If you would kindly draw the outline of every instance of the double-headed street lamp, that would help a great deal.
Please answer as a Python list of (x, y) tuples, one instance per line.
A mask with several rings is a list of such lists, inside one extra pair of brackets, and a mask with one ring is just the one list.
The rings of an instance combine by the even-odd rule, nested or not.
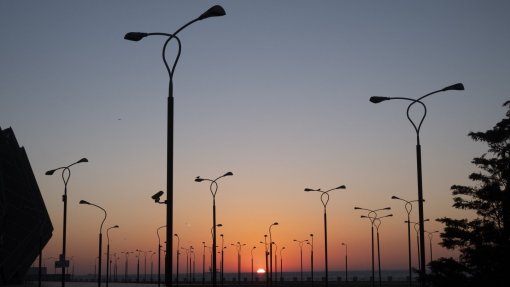
[(198, 175), (195, 179), (195, 182), (199, 182), (206, 181), (210, 182), (210, 190), (213, 200), (213, 231), (212, 235), (213, 239), (212, 254), (213, 254), (212, 259), (213, 257), (212, 264), (212, 276), (213, 286), (215, 287), (217, 282), (216, 281), (216, 225), (216, 211), (215, 198), (218, 188), (218, 186), (217, 181), (222, 178), (228, 176), (232, 176), (233, 174), (232, 172), (228, 172), (220, 176), (213, 180), (204, 178), (199, 177)]
[(61, 167), (47, 171), (46, 171), (45, 175), (53, 175), (55, 171), (62, 170), (61, 174), (64, 184), (64, 193), (62, 199), (64, 204), (63, 217), (63, 234), (62, 249), (62, 253), (60, 256), (60, 261), (62, 262), (61, 267), (62, 268), (61, 285), (63, 287), (65, 286), (66, 268), (65, 260), (66, 256), (66, 233), (67, 211), (67, 185), (71, 175), (70, 167), (74, 165), (79, 163), (88, 162), (88, 158), (83, 158), (78, 161), (67, 166)]
[(405, 209), (407, 214), (408, 238), (408, 269), (409, 275), (408, 273), (409, 286), (411, 287), (412, 285), (412, 262), (411, 249), (410, 220), (410, 214), (412, 210), (412, 204), (413, 202), (417, 202), (419, 200), (413, 200), (409, 201), (396, 196), (392, 196), (391, 199), (394, 199), (402, 201), (405, 203)]
[(432, 253), (432, 238), (434, 233), (438, 233), (440, 232), (436, 230), (436, 231), (431, 232), (427, 231), (424, 231), (428, 234), (429, 240), (430, 257), (430, 259), (429, 263), (432, 262), (433, 258)]
[(110, 252), (109, 235), (109, 230), (115, 228), (119, 228), (119, 226), (117, 225), (115, 225), (108, 228), (107, 229), (107, 261), (106, 278), (106, 286), (108, 287), (109, 278), (109, 274), (111, 271), (109, 267), (110, 265)]
[[(425, 284), (425, 263), (424, 226), (423, 198), (422, 179), (421, 149), (420, 141), (420, 137), (419, 135), (421, 127), (427, 113), (426, 105), (422, 101), (423, 99), (431, 95), (441, 92), (452, 90), (464, 90), (464, 87), (462, 83), (458, 83), (427, 94), (417, 99), (413, 99), (404, 97), (371, 97), (370, 100), (373, 103), (379, 103), (384, 101), (397, 99), (398, 100), (402, 100), (411, 101), (407, 108), (407, 117), (414, 129), (416, 133), (417, 142), (416, 147), (417, 169), (418, 200), (418, 204), (420, 231), (420, 279), (420, 283), (423, 287)], [(411, 118), (409, 113), (412, 106), (417, 103), (419, 103), (423, 108), (424, 112), (419, 123), (415, 123)]]
[(378, 211), (387, 210), (391, 210), (391, 208), (389, 207), (382, 208), (373, 210), (359, 207), (354, 207), (355, 210), (363, 210), (368, 212), (369, 213), (365, 216), (362, 215), (361, 218), (367, 218), (370, 220), (371, 224), (371, 241), (372, 261), (372, 279), (371, 277), (372, 286), (375, 286), (375, 270), (374, 249), (374, 222), (377, 217), (377, 213)]
[(238, 263), (238, 282), (240, 285), (241, 279), (241, 252), (242, 246), (244, 246), (247, 244), (241, 243), (239, 241), (235, 244), (231, 244), (231, 245), (236, 247), (237, 251)]
[(304, 243), (309, 241), (307, 240), (302, 240), (302, 241), (294, 239), (293, 241), (298, 243), (300, 248), (300, 273), (301, 283), (303, 280), (303, 259), (302, 248)]
[(278, 222), (273, 222), (269, 227), (269, 233), (270, 255), (270, 286), (272, 286), (273, 276), (273, 270), (272, 265), (273, 260), (272, 251), (272, 247), (273, 243), (272, 239), (271, 228), (276, 225), (278, 225)]
[(375, 218), (374, 222), (373, 223), (376, 228), (377, 238), (377, 244), (378, 260), (378, 264), (379, 282), (379, 286), (383, 285), (382, 284), (381, 268), (380, 243), (379, 228), (382, 222), (381, 219), (386, 217), (390, 217), (394, 216), (392, 214), (388, 214), (380, 217)]
[[(419, 266), (418, 270), (421, 270), (420, 250), (419, 245), (420, 247), (419, 229), (419, 222), (405, 221), (405, 223), (412, 223), (416, 233), (417, 250), (417, 254), (418, 268)], [(424, 222), (430, 221), (429, 220), (429, 219), (425, 219)]]
[(80, 200), (79, 204), (84, 204), (94, 206), (100, 209), (104, 212), (104, 217), (101, 223), (99, 233), (99, 248), (98, 267), (98, 286), (100, 287), (101, 285), (101, 274), (102, 250), (102, 231), (103, 225), (106, 219), (107, 215), (107, 213), (105, 209), (97, 205), (84, 200)]
[(285, 248), (286, 250), (286, 247), (282, 247), (280, 251), (280, 281), (283, 281), (283, 260), (282, 253)]
[(304, 191), (308, 192), (312, 191), (316, 191), (321, 193), (321, 201), (323, 205), (324, 209), (324, 231), (325, 249), (324, 247), (325, 253), (325, 286), (327, 287), (328, 285), (328, 251), (327, 246), (328, 248), (327, 241), (327, 220), (326, 207), (329, 200), (329, 192), (333, 190), (341, 189), (345, 189), (347, 187), (344, 185), (342, 185), (325, 191), (323, 191), (320, 189), (315, 189), (305, 188)]
[[(212, 17), (221, 16), (226, 14), (224, 9), (220, 5), (215, 5), (202, 14), (197, 18), (187, 23), (178, 29), (173, 34), (163, 33), (152, 33), (130, 32), (125, 35), (123, 39), (134, 41), (139, 41), (148, 36), (161, 36), (168, 37), (164, 44), (162, 54), (165, 66), (169, 75), (168, 103), (167, 132), (167, 201), (171, 203), (167, 205), (167, 222), (166, 245), (165, 268), (165, 281), (168, 286), (172, 286), (172, 271), (173, 231), (173, 127), (174, 109), (173, 86), (173, 77), (175, 69), (181, 53), (181, 44), (180, 40), (177, 36), (178, 33), (188, 26), (197, 21)], [(166, 49), (168, 44), (173, 39), (177, 39), (178, 51), (171, 70), (166, 59)]]

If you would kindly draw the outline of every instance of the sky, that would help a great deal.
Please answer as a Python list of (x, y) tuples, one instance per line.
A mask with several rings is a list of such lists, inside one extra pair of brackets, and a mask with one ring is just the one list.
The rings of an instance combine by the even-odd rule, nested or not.
[[(423, 165), (424, 209), (427, 231), (443, 230), (434, 219), (445, 216), (464, 219), (472, 214), (454, 209), (450, 187), (455, 184), (469, 185), (468, 175), (476, 170), (470, 160), (488, 150), (484, 144), (473, 142), (466, 134), (492, 128), (504, 115), (503, 103), (509, 98), (508, 72), (510, 68), (510, 3), (506, 1), (437, 0), (429, 1), (138, 1), (0, 1), (0, 128), (12, 127), (20, 145), (25, 147), (54, 227), (53, 236), (42, 253), (47, 265), (62, 252), (63, 182), (59, 175), (45, 176), (45, 171), (70, 164), (85, 156), (90, 161), (72, 167), (68, 188), (67, 257), (71, 257), (77, 274), (93, 273), (102, 212), (95, 207), (77, 204), (82, 199), (106, 208), (108, 215), (102, 231), (106, 246), (106, 228), (119, 224), (120, 228), (108, 231), (111, 253), (120, 256), (119, 265), (126, 257), (120, 252), (158, 251), (157, 227), (166, 225), (166, 206), (155, 204), (150, 195), (166, 188), (166, 133), (168, 78), (161, 55), (165, 38), (153, 36), (136, 43), (122, 39), (130, 31), (172, 33), (217, 3), (223, 6), (228, 15), (198, 21), (179, 33), (183, 48), (174, 76), (174, 233), (179, 234), (180, 247), (195, 247), (197, 263), (200, 267), (204, 242), (211, 247), (212, 199), (208, 183), (194, 183), (195, 176), (213, 179), (229, 171), (235, 175), (220, 179), (216, 200), (217, 231), (225, 236), (225, 272), (237, 270), (237, 254), (231, 243), (247, 244), (241, 250), (243, 271), (249, 272), (252, 247), (255, 267), (265, 268), (262, 240), (273, 222), (272, 237), (283, 254), (284, 271), (299, 271), (300, 249), (295, 240), (314, 239), (314, 270), (324, 269), (324, 238), (323, 209), (319, 192), (305, 193), (304, 188), (327, 190), (343, 184), (347, 189), (331, 191), (327, 209), (329, 271), (344, 270), (345, 242), (348, 246), (349, 268), (366, 271), (371, 267), (370, 224), (354, 206), (375, 209), (391, 206), (393, 217), (384, 218), (380, 230), (382, 269), (407, 269), (407, 216), (402, 202), (390, 199), (392, 194), (408, 200), (417, 199), (415, 133), (406, 116), (407, 102), (395, 100), (374, 105), (367, 100), (372, 96), (416, 98), (461, 81), (467, 90), (439, 93), (425, 99), (427, 114), (420, 133)], [(434, 258), (458, 254), (440, 247), (437, 233), (432, 240)], [(173, 40), (166, 51), (170, 63), (178, 50)], [(131, 255), (130, 273), (135, 273), (135, 256)], [(413, 108), (413, 116), (419, 119), (424, 111)], [(416, 205), (410, 220), (418, 221)], [(307, 254), (303, 266), (309, 267)], [(416, 249), (413, 232), (413, 254)], [(310, 253), (309, 245), (302, 252)]]

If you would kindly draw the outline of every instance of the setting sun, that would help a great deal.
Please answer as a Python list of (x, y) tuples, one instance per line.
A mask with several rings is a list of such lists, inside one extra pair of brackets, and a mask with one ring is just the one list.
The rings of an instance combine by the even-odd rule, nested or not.
[(263, 268), (259, 268), (256, 272), (260, 274), (265, 273), (265, 270)]

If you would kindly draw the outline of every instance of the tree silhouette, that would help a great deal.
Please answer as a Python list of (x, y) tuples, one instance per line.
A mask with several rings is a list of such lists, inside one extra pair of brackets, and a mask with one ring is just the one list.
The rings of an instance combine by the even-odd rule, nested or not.
[(449, 249), (457, 249), (461, 252), (458, 260), (442, 258), (430, 263), (431, 272), (428, 278), (437, 286), (451, 286), (451, 279), (455, 278), (457, 283), (463, 282), (462, 286), (498, 286), (505, 282), (509, 272), (510, 248), (510, 198), (509, 194), (510, 164), (510, 100), (502, 105), (508, 108), (506, 116), (491, 129), (484, 132), (472, 132), (468, 135), (475, 141), (486, 143), (488, 147), (488, 152), (479, 157), (475, 157), (471, 162), (480, 170), (470, 174), (469, 179), (475, 182), (473, 186), (452, 185), (451, 189), (455, 208), (474, 212), (470, 219), (453, 219), (445, 217), (436, 220), (446, 226), (441, 234), (442, 246)]

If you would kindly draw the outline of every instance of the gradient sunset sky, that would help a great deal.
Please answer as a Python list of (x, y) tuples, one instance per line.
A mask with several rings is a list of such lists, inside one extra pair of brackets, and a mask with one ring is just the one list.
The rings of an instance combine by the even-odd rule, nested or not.
[[(314, 234), (315, 270), (324, 269), (323, 209), (319, 193), (305, 193), (304, 187), (328, 189), (344, 184), (348, 189), (332, 191), (328, 207), (329, 270), (344, 270), (344, 242), (348, 245), (350, 269), (371, 269), (370, 225), (353, 206), (375, 209), (390, 206), (393, 217), (384, 219), (381, 230), (382, 269), (407, 269), (407, 243), (406, 214), (402, 202), (389, 199), (394, 195), (413, 201), (417, 196), (416, 180), (415, 133), (405, 114), (407, 102), (395, 101), (373, 104), (368, 99), (372, 96), (416, 98), (454, 83), (463, 82), (467, 90), (443, 92), (425, 99), (429, 111), (421, 131), (425, 203), (426, 231), (441, 230), (442, 226), (433, 220), (439, 217), (466, 217), (472, 215), (452, 208), (451, 184), (470, 184), (467, 175), (475, 170), (470, 160), (486, 151), (486, 147), (467, 138), (468, 132), (488, 130), (504, 116), (503, 102), (509, 99), (510, 52), (510, 1), (287, 1), (0, 1), (0, 128), (12, 127), (20, 145), (25, 147), (55, 229), (43, 257), (58, 257), (62, 248), (63, 183), (59, 174), (44, 176), (46, 170), (68, 165), (85, 156), (90, 162), (73, 166), (68, 191), (67, 255), (74, 258), (76, 273), (92, 273), (97, 252), (97, 238), (102, 215), (100, 209), (77, 204), (83, 199), (106, 208), (108, 215), (103, 232), (106, 245), (106, 228), (117, 224), (121, 228), (109, 232), (112, 254), (139, 249), (157, 251), (156, 229), (165, 224), (165, 206), (155, 204), (149, 196), (166, 187), (166, 109), (168, 78), (161, 56), (164, 38), (153, 37), (137, 42), (125, 41), (124, 34), (131, 31), (171, 33), (215, 4), (223, 5), (228, 15), (194, 23), (179, 34), (183, 47), (174, 78), (175, 113), (174, 206), (174, 233), (179, 233), (181, 246), (195, 246), (197, 266), (201, 266), (203, 240), (211, 247), (212, 199), (207, 183), (194, 183), (195, 177), (215, 178), (231, 170), (234, 176), (221, 179), (216, 197), (218, 232), (224, 234), (226, 272), (237, 270), (237, 253), (230, 243), (246, 243), (242, 250), (243, 270), (250, 271), (250, 250), (254, 245), (255, 268), (264, 267), (263, 239), (273, 221), (272, 236), (283, 254), (285, 271), (299, 271), (299, 246), (292, 239), (303, 240)], [(434, 236), (434, 257), (457, 255), (438, 246), (438, 235)], [(175, 56), (176, 46), (168, 48), (169, 62)], [(305, 267), (309, 267), (309, 249), (306, 245)], [(411, 220), (418, 220), (415, 208)]]

